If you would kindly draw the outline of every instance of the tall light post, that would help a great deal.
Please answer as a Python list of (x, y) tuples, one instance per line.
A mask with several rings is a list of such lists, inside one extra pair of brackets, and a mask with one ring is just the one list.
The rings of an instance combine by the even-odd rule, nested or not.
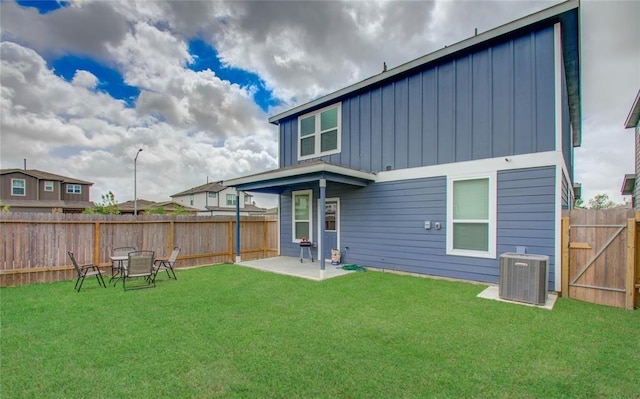
[(135, 157), (134, 160), (134, 215), (137, 215), (137, 160), (139, 153), (143, 151), (141, 147), (137, 152)]

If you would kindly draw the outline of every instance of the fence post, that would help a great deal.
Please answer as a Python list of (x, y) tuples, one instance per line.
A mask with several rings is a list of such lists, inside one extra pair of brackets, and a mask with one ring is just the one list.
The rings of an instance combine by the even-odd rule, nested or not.
[(170, 227), (169, 234), (169, 245), (168, 252), (166, 253), (170, 253), (174, 250), (173, 249), (175, 246), (174, 240), (174, 236), (175, 232), (174, 233), (175, 227), (173, 219), (172, 221), (171, 219), (169, 229)]
[(562, 253), (561, 266), (561, 273), (562, 295), (564, 297), (569, 297), (569, 268), (570, 264), (569, 247), (569, 235), (570, 217), (562, 217), (561, 222), (561, 249)]
[(94, 227), (94, 233), (93, 258), (93, 262), (95, 265), (99, 265), (100, 261), (99, 257), (100, 255), (99, 251), (100, 249), (100, 222), (95, 222)]
[(629, 310), (633, 310), (635, 306), (635, 296), (636, 292), (635, 283), (635, 265), (636, 261), (635, 257), (636, 231), (636, 223), (635, 218), (627, 220), (627, 239), (626, 258), (625, 295), (625, 308)]

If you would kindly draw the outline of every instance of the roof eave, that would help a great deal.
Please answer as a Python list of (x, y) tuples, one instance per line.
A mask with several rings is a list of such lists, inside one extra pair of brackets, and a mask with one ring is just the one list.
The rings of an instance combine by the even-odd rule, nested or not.
[(640, 119), (640, 89), (636, 96), (635, 100), (627, 118), (625, 122), (625, 129), (635, 128), (637, 126)]

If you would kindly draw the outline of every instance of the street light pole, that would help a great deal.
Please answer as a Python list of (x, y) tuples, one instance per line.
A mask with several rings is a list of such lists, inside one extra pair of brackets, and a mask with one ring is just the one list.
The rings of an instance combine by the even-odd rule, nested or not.
[(138, 216), (137, 215), (137, 160), (139, 153), (143, 151), (141, 147), (137, 152), (135, 157), (134, 160), (134, 215)]

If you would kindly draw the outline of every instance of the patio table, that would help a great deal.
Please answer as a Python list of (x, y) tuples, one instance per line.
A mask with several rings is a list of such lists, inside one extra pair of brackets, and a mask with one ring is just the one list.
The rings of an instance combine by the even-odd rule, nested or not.
[(114, 285), (116, 285), (119, 278), (122, 276), (124, 267), (124, 262), (128, 260), (128, 255), (115, 255), (110, 257), (112, 264), (112, 275), (109, 281), (111, 283), (113, 282)]

